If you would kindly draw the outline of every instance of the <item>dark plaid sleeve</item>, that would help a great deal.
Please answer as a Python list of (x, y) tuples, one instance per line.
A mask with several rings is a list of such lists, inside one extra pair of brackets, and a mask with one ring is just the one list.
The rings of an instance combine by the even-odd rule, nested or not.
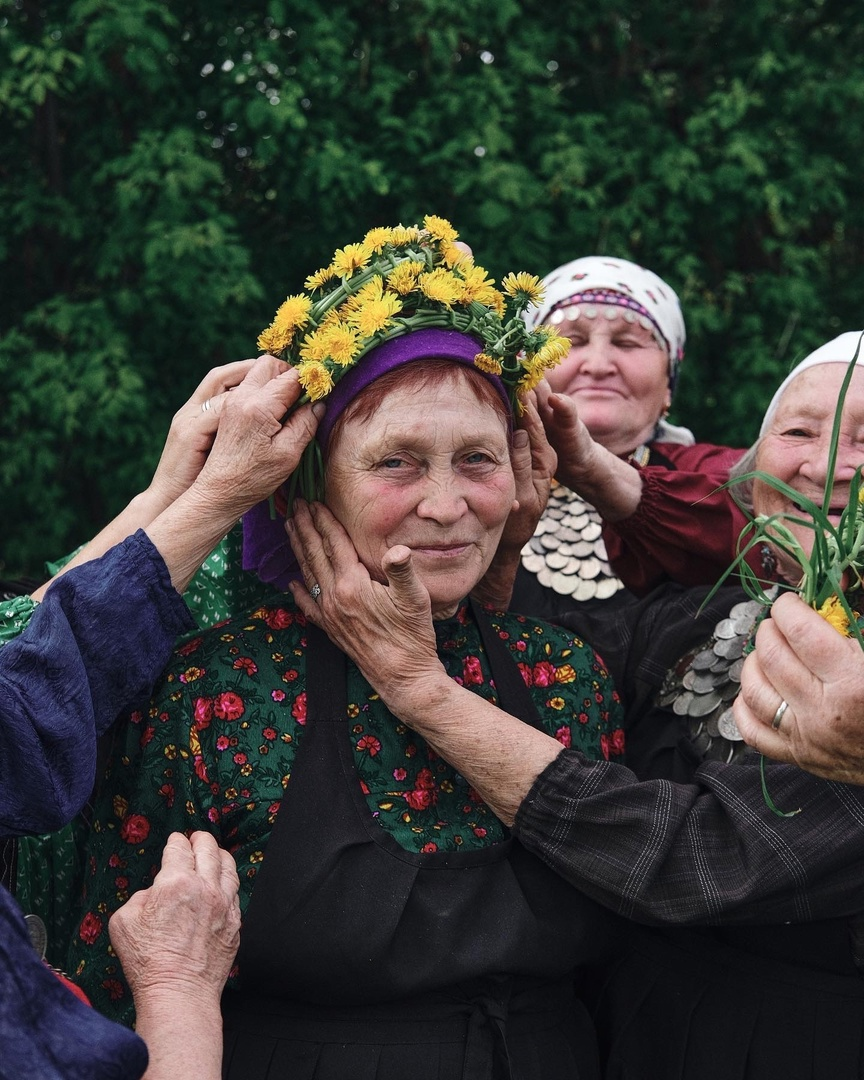
[(646, 923), (746, 923), (799, 921), (848, 916), (864, 910), (864, 788), (823, 781), (792, 766), (766, 762), (767, 786), (776, 805), (785, 810), (802, 809), (795, 817), (781, 818), (766, 807), (762, 794), (758, 759), (738, 764), (705, 763), (696, 774), (696, 784), (676, 784), (663, 780), (641, 782), (626, 768), (606, 762), (589, 762), (576, 751), (564, 751), (539, 777), (520, 809), (514, 828), (517, 838), (578, 888), (620, 914)]

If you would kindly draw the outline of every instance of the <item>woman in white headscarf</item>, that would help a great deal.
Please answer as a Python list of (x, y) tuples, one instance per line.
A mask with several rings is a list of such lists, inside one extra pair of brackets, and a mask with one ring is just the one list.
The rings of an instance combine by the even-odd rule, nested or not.
[(651, 271), (622, 259), (593, 256), (569, 262), (546, 276), (544, 302), (525, 316), (532, 325), (548, 324), (572, 342), (568, 356), (549, 376), (549, 389), (539, 388), (541, 414), (558, 457), (556, 480), (547, 508), (532, 537), (511, 531), (509, 549), (500, 550), (498, 564), (512, 567), (522, 558), (510, 607), (552, 619), (576, 600), (632, 600), (624, 586), (642, 595), (667, 578), (689, 586), (714, 582), (734, 557), (734, 541), (746, 520), (727, 493), (717, 491), (742, 451), (696, 442), (690, 430), (672, 425), (666, 420), (685, 347), (685, 328), (678, 297), (672, 288)]

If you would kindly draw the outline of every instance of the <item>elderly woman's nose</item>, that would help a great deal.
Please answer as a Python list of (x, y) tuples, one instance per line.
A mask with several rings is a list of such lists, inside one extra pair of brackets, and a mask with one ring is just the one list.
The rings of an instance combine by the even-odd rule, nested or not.
[(596, 337), (572, 346), (570, 355), (575, 355), (578, 359), (582, 371), (597, 376), (601, 376), (611, 371), (614, 365), (608, 341)]
[[(834, 471), (834, 483), (850, 482), (856, 470), (864, 462), (861, 447), (841, 439), (838, 445)], [(813, 452), (801, 465), (800, 472), (809, 479), (824, 486), (828, 480), (828, 469), (830, 446), (827, 439), (813, 445)]]
[(450, 524), (460, 519), (465, 511), (466, 503), (464, 496), (458, 488), (451, 483), (429, 479), (417, 506), (417, 513), (419, 517), (435, 520), (442, 524)]

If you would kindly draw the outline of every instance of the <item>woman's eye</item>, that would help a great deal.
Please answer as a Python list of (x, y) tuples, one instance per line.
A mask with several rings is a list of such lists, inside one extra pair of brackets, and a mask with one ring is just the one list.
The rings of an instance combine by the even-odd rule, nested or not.
[(397, 469), (405, 465), (406, 463), (403, 458), (394, 457), (386, 459), (381, 462), (381, 467), (385, 469), (392, 470)]
[(798, 438), (806, 438), (810, 436), (810, 432), (802, 428), (789, 428), (782, 433), (786, 436)]

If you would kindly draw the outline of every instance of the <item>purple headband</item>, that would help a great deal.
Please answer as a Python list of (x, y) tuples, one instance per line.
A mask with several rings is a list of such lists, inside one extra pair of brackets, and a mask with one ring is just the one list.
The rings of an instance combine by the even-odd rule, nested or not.
[[(470, 336), (455, 330), (431, 328), (411, 332), (385, 342), (368, 353), (338, 381), (326, 399), (326, 414), (319, 423), (316, 436), (322, 448), (326, 448), (335, 423), (350, 403), (368, 386), (385, 374), (413, 361), (425, 359), (448, 359), (471, 367), (495, 386), (510, 412), (510, 402), (504, 385), (497, 377), (481, 371), (474, 364), (474, 359), (482, 349), (482, 345)], [(290, 581), (300, 578), (299, 567), (287, 537), (282, 517), (271, 517), (271, 506), (269, 500), (255, 506), (243, 516), (243, 569), (255, 572), (261, 580), (284, 591)]]
[[(459, 331), (432, 328), (412, 332), (389, 340), (372, 350), (338, 381), (326, 399), (327, 410), (318, 427), (316, 437), (325, 450), (333, 427), (346, 408), (363, 390), (380, 377), (412, 361), (424, 359), (447, 359), (462, 363), (479, 371), (474, 365), (474, 359), (483, 348), (477, 340)], [(505, 389), (500, 379), (481, 372), (497, 388), (509, 411), (510, 407)]]

